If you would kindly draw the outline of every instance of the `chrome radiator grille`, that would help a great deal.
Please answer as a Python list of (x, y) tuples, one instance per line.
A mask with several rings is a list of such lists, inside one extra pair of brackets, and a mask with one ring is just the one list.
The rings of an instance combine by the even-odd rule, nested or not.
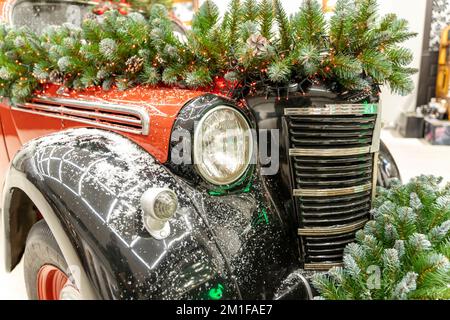
[(319, 107), (285, 109), (285, 118), (289, 133), (291, 174), (294, 187), (293, 194), (295, 199), (299, 225), (299, 234), (303, 248), (305, 265), (305, 269), (327, 269), (341, 263), (345, 246), (354, 240), (356, 231), (362, 228), (369, 218), (374, 187), (374, 181), (380, 125), (377, 105), (367, 104), (363, 105), (326, 105)]

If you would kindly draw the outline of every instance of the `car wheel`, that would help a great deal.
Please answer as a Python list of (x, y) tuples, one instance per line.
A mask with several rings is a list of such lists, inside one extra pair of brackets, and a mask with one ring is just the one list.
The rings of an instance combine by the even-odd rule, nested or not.
[(401, 178), (399, 170), (394, 158), (385, 144), (381, 141), (379, 156), (378, 167), (378, 176), (377, 178), (378, 186), (385, 187), (389, 187), (390, 185), (391, 179), (397, 179), (401, 181)]
[(79, 293), (71, 282), (67, 273), (68, 267), (60, 249), (48, 226), (44, 220), (41, 220), (32, 227), (28, 236), (24, 256), (24, 275), (27, 292), (29, 299), (36, 300), (43, 300), (78, 299)]

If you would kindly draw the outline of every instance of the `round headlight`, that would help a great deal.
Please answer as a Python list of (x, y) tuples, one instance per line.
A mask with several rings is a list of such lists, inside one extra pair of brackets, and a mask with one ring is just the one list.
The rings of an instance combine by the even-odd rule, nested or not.
[(231, 184), (235, 182), (244, 175), (251, 161), (253, 150), (253, 138), (249, 124), (244, 116), (237, 110), (231, 107), (225, 106), (219, 106), (206, 113), (198, 125), (195, 131), (194, 142), (194, 159), (196, 168), (202, 177), (207, 181), (213, 184), (222, 186)]

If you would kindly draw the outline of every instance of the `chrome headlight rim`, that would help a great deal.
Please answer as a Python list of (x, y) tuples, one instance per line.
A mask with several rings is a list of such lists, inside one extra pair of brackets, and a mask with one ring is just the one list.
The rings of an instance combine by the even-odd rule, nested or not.
[[(249, 169), (251, 165), (251, 161), (253, 157), (254, 149), (254, 138), (251, 132), (252, 126), (251, 128), (250, 122), (240, 110), (235, 107), (228, 105), (222, 104), (214, 107), (207, 111), (201, 118), (197, 126), (194, 131), (193, 156), (194, 160), (194, 167), (199, 175), (208, 183), (216, 186), (223, 187), (232, 185), (237, 182), (241, 179), (247, 174)], [(205, 171), (200, 164), (202, 161), (201, 154), (202, 153), (198, 152), (199, 146), (198, 144), (204, 140), (199, 139), (204, 124), (211, 114), (223, 110), (228, 110), (233, 112), (242, 122), (246, 124), (249, 134), (249, 152), (246, 161), (245, 165), (237, 177), (225, 182), (218, 181), (210, 177)]]

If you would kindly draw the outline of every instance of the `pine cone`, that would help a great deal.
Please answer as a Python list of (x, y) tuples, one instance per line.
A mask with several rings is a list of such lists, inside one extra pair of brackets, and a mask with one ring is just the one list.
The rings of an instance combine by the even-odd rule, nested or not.
[(135, 74), (142, 70), (144, 63), (144, 59), (135, 55), (135, 56), (130, 57), (126, 62), (126, 73)]
[(267, 54), (269, 50), (269, 42), (266, 38), (261, 35), (257, 34), (253, 34), (247, 41), (247, 45), (253, 50), (253, 54), (256, 56), (262, 56)]
[(64, 80), (64, 74), (58, 70), (52, 70), (49, 75), (49, 80), (51, 83), (58, 84), (63, 84)]

